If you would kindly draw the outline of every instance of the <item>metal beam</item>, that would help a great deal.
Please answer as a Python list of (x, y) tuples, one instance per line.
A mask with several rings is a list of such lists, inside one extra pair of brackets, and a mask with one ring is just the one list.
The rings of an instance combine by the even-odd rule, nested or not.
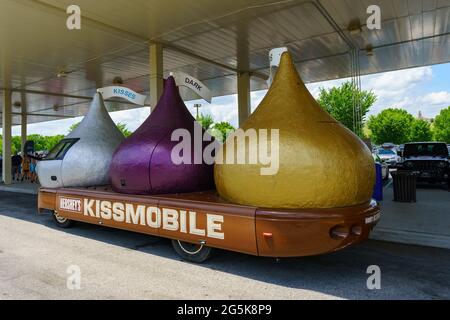
[(3, 91), (3, 99), (2, 122), (2, 128), (3, 134), (2, 141), (3, 145), (2, 164), (2, 169), (3, 181), (5, 185), (12, 184), (12, 173), (11, 152), (11, 148), (12, 132), (11, 134), (12, 123), (11, 108), (12, 110), (11, 101), (11, 89), (7, 89)]
[(21, 146), (22, 154), (25, 154), (25, 146), (27, 139), (27, 106), (26, 95), (25, 93), (21, 93), (21, 109), (22, 107), (21, 114)]
[[(450, 36), (450, 32), (446, 32), (438, 35), (426, 36), (424, 37), (407, 40), (389, 43), (390, 44), (385, 44), (371, 47), (373, 50), (390, 47), (406, 44), (419, 42), (421, 41), (434, 39), (442, 37)], [(359, 50), (365, 52), (366, 51), (366, 47)]]
[(69, 94), (57, 93), (42, 91), (26, 89), (16, 88), (15, 89), (11, 89), (12, 92), (16, 92), (29, 94), (44, 95), (60, 97), (87, 100), (91, 100), (94, 98), (92, 97), (75, 95)]
[(246, 120), (247, 120), (251, 113), (250, 78), (250, 73), (242, 73), (238, 75), (237, 83), (238, 99), (238, 110), (239, 126), (241, 127)]
[(151, 43), (149, 47), (149, 55), (150, 73), (149, 77), (150, 87), (150, 105), (152, 112), (157, 104), (161, 96), (163, 91), (164, 81), (163, 58), (163, 48), (161, 44), (157, 43)]
[[(26, 113), (27, 116), (45, 117), (50, 117), (66, 119), (78, 117), (80, 117), (76, 115), (72, 116), (61, 115), (49, 114), (42, 114), (30, 113)], [(17, 112), (13, 112), (12, 115), (17, 116), (22, 116), (22, 113)]]
[[(10, 88), (11, 92), (15, 92), (31, 94), (42, 95), (53, 96), (66, 98), (70, 98), (84, 100), (90, 101), (94, 98), (93, 97), (68, 94), (56, 93), (42, 91), (26, 89), (14, 88), (16, 89), (11, 89)], [(111, 102), (124, 104), (129, 105), (136, 105), (132, 103), (124, 100), (110, 99), (108, 99), (104, 101), (107, 102)], [(4, 91), (7, 89), (5, 88), (0, 88), (0, 91)], [(62, 106), (58, 106), (59, 108), (63, 108), (67, 105), (63, 105)], [(44, 110), (48, 110), (52, 108), (47, 108), (49, 109), (44, 109)], [(71, 105), (69, 106), (73, 105), (75, 104), (69, 104)]]
[[(67, 98), (71, 98), (83, 100), (93, 100), (93, 97), (87, 96), (82, 96), (69, 94), (57, 93), (42, 91), (26, 89), (22, 89), (18, 88), (16, 89), (11, 89), (12, 92), (28, 93), (29, 94), (44, 95), (62, 97)], [(134, 104), (130, 102), (128, 102), (124, 100), (111, 99), (107, 99), (106, 102), (114, 102), (126, 104)], [(0, 90), (4, 90), (4, 88), (0, 88)]]

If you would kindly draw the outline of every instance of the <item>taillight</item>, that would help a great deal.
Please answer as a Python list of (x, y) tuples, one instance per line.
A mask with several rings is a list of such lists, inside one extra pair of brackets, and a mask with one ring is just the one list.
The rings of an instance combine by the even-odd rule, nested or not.
[(362, 234), (362, 230), (363, 230), (361, 226), (355, 225), (351, 228), (351, 234), (356, 236), (360, 236)]
[(337, 227), (333, 227), (330, 231), (330, 234), (331, 238), (338, 240), (346, 239), (349, 235), (349, 228), (346, 226), (335, 226)]

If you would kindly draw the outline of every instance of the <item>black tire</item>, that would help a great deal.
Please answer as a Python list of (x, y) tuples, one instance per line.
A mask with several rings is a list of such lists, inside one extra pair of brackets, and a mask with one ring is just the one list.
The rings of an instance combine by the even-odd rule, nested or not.
[(58, 227), (65, 229), (70, 228), (74, 225), (74, 221), (72, 220), (61, 217), (60, 217), (56, 211), (53, 211), (52, 215), (55, 222)]
[(177, 240), (172, 240), (172, 244), (176, 253), (180, 256), (185, 260), (196, 263), (202, 263), (209, 259), (213, 250), (213, 249), (204, 245), (200, 244), (194, 244)]

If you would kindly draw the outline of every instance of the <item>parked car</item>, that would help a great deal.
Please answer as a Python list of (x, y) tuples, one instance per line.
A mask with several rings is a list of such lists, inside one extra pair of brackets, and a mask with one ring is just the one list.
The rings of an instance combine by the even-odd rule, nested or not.
[(372, 148), (372, 153), (376, 153), (380, 147), (381, 146), (373, 145)]
[(374, 159), (375, 163), (379, 163), (381, 165), (382, 169), (382, 174), (383, 180), (388, 180), (389, 178), (390, 173), (389, 170), (389, 166), (376, 154), (372, 154)]
[(397, 150), (397, 154), (401, 157), (403, 157), (403, 154), (405, 145), (403, 144), (402, 144), (398, 146)]
[(397, 150), (393, 148), (391, 149), (380, 148), (379, 150), (378, 148), (377, 154), (381, 159), (384, 162), (391, 168), (392, 167), (396, 167), (397, 163), (401, 160), (401, 157), (397, 155)]
[(398, 165), (398, 169), (404, 171), (410, 171), (415, 172), (418, 176), (418, 181), (437, 182), (445, 182), (449, 183), (450, 167), (450, 153), (446, 144), (445, 143), (431, 142), (422, 142), (418, 143), (411, 143), (405, 144), (405, 147), (402, 162)]
[(395, 144), (391, 143), (386, 143), (382, 144), (381, 148), (386, 149), (393, 149), (397, 146)]

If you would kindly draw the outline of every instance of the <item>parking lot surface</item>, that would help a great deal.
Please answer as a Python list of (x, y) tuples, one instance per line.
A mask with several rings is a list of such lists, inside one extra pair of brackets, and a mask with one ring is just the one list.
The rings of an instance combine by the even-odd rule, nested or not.
[[(173, 251), (170, 241), (145, 235), (79, 223), (74, 228), (66, 230), (58, 229), (54, 224), (50, 214), (36, 215), (37, 196), (0, 192), (0, 299), (450, 299), (450, 254), (449, 250), (372, 241), (340, 252), (314, 257), (274, 260), (218, 250), (211, 260), (201, 265), (184, 262)], [(369, 290), (366, 285), (368, 277), (367, 268), (374, 265), (381, 268), (381, 290)], [(80, 270), (80, 290), (66, 285), (74, 270)]]

